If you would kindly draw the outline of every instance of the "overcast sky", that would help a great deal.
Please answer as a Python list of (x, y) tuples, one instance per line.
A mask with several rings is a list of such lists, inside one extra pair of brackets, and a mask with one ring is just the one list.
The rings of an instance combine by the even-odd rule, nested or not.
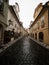
[(26, 28), (28, 28), (31, 20), (33, 21), (34, 20), (33, 17), (34, 11), (38, 4), (42, 2), (44, 5), (46, 1), (47, 2), (49, 0), (9, 0), (9, 4), (12, 5), (14, 5), (16, 1), (19, 5), (20, 9), (19, 15), (20, 17), (20, 21), (24, 22), (23, 23), (23, 26)]

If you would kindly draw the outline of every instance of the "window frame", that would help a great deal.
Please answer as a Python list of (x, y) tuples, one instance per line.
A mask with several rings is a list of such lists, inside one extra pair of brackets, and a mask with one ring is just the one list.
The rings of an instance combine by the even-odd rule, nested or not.
[(44, 28), (45, 26), (44, 19), (44, 15), (41, 19), (41, 28)]

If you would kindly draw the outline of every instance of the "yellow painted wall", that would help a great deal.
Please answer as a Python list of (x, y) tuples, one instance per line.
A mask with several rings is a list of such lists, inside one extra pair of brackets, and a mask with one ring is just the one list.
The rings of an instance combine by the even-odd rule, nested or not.
[[(48, 25), (48, 10), (46, 10), (40, 17), (37, 21), (36, 19), (36, 23), (32, 26), (31, 30), (33, 31), (31, 31), (33, 35), (34, 32), (34, 36), (36, 32), (37, 34), (37, 39), (39, 42), (39, 32), (43, 32), (44, 36), (44, 41), (43, 39), (44, 43), (49, 44), (49, 38)], [(45, 25), (43, 29), (41, 26), (41, 18), (44, 17), (44, 23)], [(38, 28), (38, 24), (37, 26), (38, 21), (40, 26), (39, 29)], [(35, 29), (35, 30), (34, 31), (34, 29)], [(35, 38), (34, 37), (34, 39), (35, 39)]]
[(34, 18), (35, 20), (36, 18), (42, 9), (43, 8), (41, 4), (39, 7), (38, 6), (34, 14), (35, 15)]

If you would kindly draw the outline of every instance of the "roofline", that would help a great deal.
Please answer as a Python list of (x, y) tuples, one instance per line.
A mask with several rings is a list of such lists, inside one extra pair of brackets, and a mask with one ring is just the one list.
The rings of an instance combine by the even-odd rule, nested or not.
[(34, 21), (30, 27), (31, 28), (35, 23), (38, 17), (41, 15), (45, 8), (47, 9), (49, 6), (47, 4), (49, 1), (45, 3), (45, 6), (44, 4), (42, 9)]
[(22, 26), (20, 22), (19, 21), (18, 17), (17, 17), (13, 8), (13, 6), (9, 5), (9, 9), (13, 9), (12, 10), (18, 21), (16, 22), (18, 22), (20, 26)]

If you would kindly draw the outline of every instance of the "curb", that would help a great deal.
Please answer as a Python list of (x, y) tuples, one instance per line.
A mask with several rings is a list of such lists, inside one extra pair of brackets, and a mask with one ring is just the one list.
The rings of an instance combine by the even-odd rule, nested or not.
[(36, 40), (31, 37), (28, 37), (37, 43), (38, 44), (44, 47), (49, 50), (49, 45), (47, 45), (41, 42)]
[(12, 45), (19, 40), (23, 38), (24, 37), (19, 37), (19, 38), (11, 41), (6, 44), (2, 45), (5, 47), (3, 48), (1, 48), (0, 51), (0, 55), (1, 55)]

